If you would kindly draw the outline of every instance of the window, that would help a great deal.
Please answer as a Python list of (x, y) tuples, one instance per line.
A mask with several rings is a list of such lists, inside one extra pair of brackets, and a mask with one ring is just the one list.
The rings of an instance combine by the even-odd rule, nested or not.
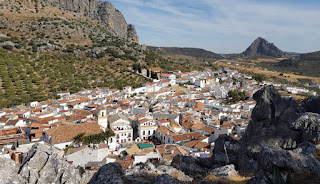
[(145, 131), (143, 131), (143, 135), (145, 135)]
[(101, 114), (102, 118), (104, 116), (104, 112), (102, 110)]
[(148, 132), (148, 135), (151, 135), (150, 129)]

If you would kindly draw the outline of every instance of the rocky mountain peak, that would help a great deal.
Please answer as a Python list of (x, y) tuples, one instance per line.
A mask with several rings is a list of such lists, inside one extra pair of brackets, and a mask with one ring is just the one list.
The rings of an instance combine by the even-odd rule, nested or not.
[(265, 39), (261, 37), (256, 38), (254, 41), (242, 54), (245, 56), (255, 56), (262, 55), (274, 57), (283, 57), (287, 56), (287, 54), (278, 48), (272, 43), (270, 43)]

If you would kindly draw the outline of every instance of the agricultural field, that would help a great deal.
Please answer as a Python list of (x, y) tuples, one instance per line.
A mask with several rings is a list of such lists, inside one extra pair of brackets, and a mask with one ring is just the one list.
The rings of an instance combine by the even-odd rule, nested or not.
[(5, 107), (33, 101), (39, 101), (55, 97), (52, 95), (57, 91), (69, 90), (72, 94), (85, 88), (100, 87), (106, 87), (122, 89), (123, 86), (130, 85), (136, 88), (147, 81), (144, 77), (132, 73), (128, 68), (130, 65), (130, 61), (125, 62), (117, 59), (113, 62), (101, 60), (93, 60), (86, 58), (78, 58), (70, 54), (56, 54), (34, 55), (27, 53), (14, 53), (3, 50), (0, 50), (0, 107)]

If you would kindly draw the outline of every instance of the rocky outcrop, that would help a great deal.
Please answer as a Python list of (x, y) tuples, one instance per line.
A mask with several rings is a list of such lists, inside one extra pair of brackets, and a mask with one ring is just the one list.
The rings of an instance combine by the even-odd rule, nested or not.
[(239, 141), (235, 140), (231, 137), (228, 135), (221, 135), (215, 142), (214, 157), (213, 157), (215, 162), (222, 164), (236, 164), (238, 160), (238, 156), (240, 148), (241, 145)]
[(316, 141), (320, 140), (320, 114), (314, 113), (310, 113), (308, 112), (304, 114), (298, 119), (291, 124), (291, 129), (295, 130), (301, 133), (301, 138), (300, 136), (301, 141)]
[(270, 43), (266, 40), (260, 37), (258, 37), (242, 54), (244, 56), (257, 56), (262, 55), (274, 57), (283, 57), (287, 56), (287, 54), (278, 48), (272, 43)]
[(214, 160), (222, 165), (231, 163), (235, 164), (236, 168), (242, 172), (255, 171), (261, 170), (267, 171), (271, 171), (277, 168), (282, 170), (301, 171), (309, 171), (316, 173), (320, 173), (320, 163), (313, 155), (316, 146), (312, 142), (316, 142), (320, 140), (320, 114), (317, 113), (317, 98), (309, 99), (303, 106), (299, 106), (294, 98), (281, 96), (273, 86), (267, 86), (255, 93), (253, 97), (257, 103), (256, 107), (253, 110), (251, 120), (244, 135), (240, 141), (233, 140), (230, 136), (221, 136), (216, 142), (214, 153)]
[(27, 183), (27, 181), (21, 177), (21, 176), (17, 174), (16, 169), (16, 165), (14, 161), (8, 158), (4, 158), (0, 157), (0, 183), (3, 184), (10, 184), (14, 183), (25, 184)]
[(106, 165), (105, 165), (100, 168), (98, 172), (96, 172), (90, 181), (89, 184), (120, 184), (124, 183), (122, 178), (123, 178), (124, 173), (123, 173), (121, 165), (118, 163), (110, 163)]
[(163, 175), (156, 176), (154, 184), (163, 184), (165, 183), (170, 184), (168, 183), (173, 184), (184, 184), (184, 182), (178, 180), (171, 176), (167, 174), (163, 174)]
[(233, 176), (238, 173), (237, 172), (235, 169), (234, 165), (232, 163), (231, 165), (227, 165), (220, 167), (216, 168), (209, 172), (209, 174), (213, 174), (214, 175), (225, 179), (229, 179), (233, 177)]
[(201, 175), (205, 175), (207, 173), (208, 169), (204, 167), (202, 167), (196, 163), (196, 159), (190, 156), (186, 156), (178, 155), (174, 157), (171, 163), (171, 166), (175, 167), (175, 168), (184, 172), (185, 174), (193, 176)]
[(276, 167), (279, 168), (289, 169), (293, 171), (299, 171), (308, 170), (317, 174), (320, 170), (320, 162), (311, 155), (314, 151), (315, 147), (312, 143), (308, 142), (303, 142), (305, 143), (300, 144), (297, 149), (291, 150), (285, 150), (275, 146), (264, 146), (258, 154), (257, 159), (259, 166), (259, 168), (269, 172), (273, 171)]
[(34, 183), (58, 183), (56, 184), (63, 183), (86, 183), (90, 180), (91, 176), (89, 173), (81, 171), (81, 170), (74, 168), (74, 166), (65, 161), (58, 153), (58, 152), (54, 147), (44, 144), (37, 144), (39, 143), (33, 145), (29, 152), (23, 156), (23, 160), (20, 168), (18, 174), (20, 176), (29, 183), (33, 184)]
[(314, 98), (309, 98), (306, 100), (305, 101), (303, 105), (302, 106), (306, 111), (307, 112), (311, 112), (320, 114), (320, 97), (317, 98), (313, 97)]
[(86, 0), (42, 0), (52, 5), (64, 10), (73, 12), (80, 13), (96, 21), (100, 24), (106, 28), (116, 36), (123, 38), (131, 42), (138, 42), (139, 40), (134, 26), (130, 24), (128, 25), (123, 14), (112, 5), (111, 2), (106, 1)]
[(146, 183), (150, 182), (150, 178), (154, 178), (151, 176), (157, 176), (166, 174), (180, 181), (185, 182), (192, 182), (193, 178), (190, 177), (183, 172), (173, 167), (166, 165), (160, 165), (157, 167), (151, 163), (147, 162), (148, 163), (141, 163), (134, 166), (133, 168), (126, 170), (125, 174), (126, 180), (127, 180), (133, 183)]

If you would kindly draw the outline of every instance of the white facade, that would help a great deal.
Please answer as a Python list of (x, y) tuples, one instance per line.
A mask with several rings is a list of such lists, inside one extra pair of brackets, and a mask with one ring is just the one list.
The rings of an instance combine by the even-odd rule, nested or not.
[(133, 130), (131, 126), (129, 121), (122, 119), (118, 119), (118, 120), (110, 124), (110, 128), (115, 134), (116, 135), (108, 139), (109, 150), (115, 150), (119, 148), (120, 148), (120, 144), (128, 142), (133, 141)]
[(138, 133), (140, 138), (143, 139), (147, 139), (152, 136), (154, 136), (155, 133), (157, 129), (158, 128), (157, 123), (152, 120), (148, 120), (146, 121), (142, 121), (142, 123), (139, 123), (138, 121)]
[(101, 109), (98, 111), (97, 118), (98, 124), (105, 129), (108, 127), (108, 119), (107, 110), (105, 109)]
[(81, 150), (73, 153), (66, 156), (67, 160), (68, 161), (72, 161), (74, 166), (78, 166), (78, 165), (83, 167), (89, 162), (100, 162), (105, 158), (108, 156), (109, 152), (108, 148), (97, 149), (85, 148)]

